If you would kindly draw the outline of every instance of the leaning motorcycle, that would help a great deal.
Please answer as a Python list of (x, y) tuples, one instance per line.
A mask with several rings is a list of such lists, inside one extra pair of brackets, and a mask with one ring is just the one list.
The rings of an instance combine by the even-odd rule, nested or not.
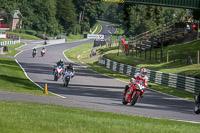
[(43, 57), (45, 54), (45, 50), (41, 50), (41, 56)]
[(200, 113), (200, 93), (199, 95), (194, 97), (195, 102), (195, 106), (194, 111), (197, 115), (198, 114)]
[(65, 74), (64, 75), (63, 82), (65, 87), (66, 86), (67, 87), (70, 81), (73, 74), (70, 70), (66, 70)]
[(37, 51), (33, 51), (32, 53), (33, 59), (35, 57), (37, 53), (35, 52)]
[(54, 80), (57, 81), (61, 76), (63, 72), (63, 70), (62, 66), (56, 66), (56, 68), (54, 70)]
[(136, 79), (136, 81), (132, 81), (127, 84), (129, 85), (126, 85), (124, 90), (123, 92), (122, 103), (125, 105), (129, 103), (130, 103), (130, 105), (134, 106), (136, 103), (141, 97), (144, 93), (144, 91), (148, 88), (143, 84), (145, 83), (141, 80), (137, 81)]

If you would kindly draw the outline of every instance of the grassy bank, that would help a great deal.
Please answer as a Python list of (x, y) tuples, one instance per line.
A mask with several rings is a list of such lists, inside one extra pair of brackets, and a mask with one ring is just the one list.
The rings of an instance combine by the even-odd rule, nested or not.
[(65, 132), (70, 133), (81, 133), (85, 132), (90, 133), (123, 133), (133, 132), (144, 133), (180, 133), (184, 132), (191, 133), (198, 132), (200, 129), (199, 124), (194, 124), (182, 122), (173, 121), (164, 119), (156, 119), (126, 115), (111, 113), (102, 112), (94, 111), (90, 111), (82, 109), (71, 108), (57, 105), (44, 104), (32, 103), (8, 102), (0, 102), (1, 109), (0, 112), (1, 117), (0, 120), (0, 132), (5, 133), (13, 132), (18, 133), (27, 132), (36, 133), (40, 132), (41, 133), (61, 133)]
[(71, 60), (78, 60), (85, 59), (90, 57), (90, 53), (93, 47), (93, 43), (86, 43), (88, 44), (81, 45), (72, 49), (69, 49), (69, 50), (65, 52), (65, 55)]
[[(197, 50), (200, 50), (200, 41), (195, 41), (193, 42), (176, 45), (172, 45), (164, 48), (164, 51), (165, 53), (163, 58), (165, 62), (163, 63), (159, 63), (156, 59), (156, 61), (149, 61), (149, 56), (150, 52), (148, 50), (146, 53), (147, 57), (147, 60), (145, 60), (144, 55), (145, 55), (143, 50), (142, 57), (141, 59), (139, 52), (136, 58), (136, 52), (134, 51), (133, 57), (131, 56), (126, 56), (120, 49), (120, 56), (116, 56), (118, 52), (118, 47), (108, 48), (100, 50), (104, 52), (106, 51), (110, 51), (110, 53), (103, 56), (114, 61), (116, 61), (122, 63), (131, 65), (137, 67), (141, 67), (139, 68), (145, 67), (151, 70), (154, 70), (169, 73), (173, 73), (182, 75), (189, 76), (197, 78), (200, 78), (200, 65), (198, 66), (195, 61), (194, 63), (196, 63), (192, 65), (188, 65), (186, 64), (187, 60), (188, 51), (196, 51), (193, 55), (193, 61), (196, 59), (197, 55)], [(179, 56), (181, 50), (182, 52), (182, 58), (183, 56), (182, 64), (178, 63), (181, 61), (177, 59), (175, 63), (174, 64), (173, 57), (173, 52), (176, 51), (176, 55)], [(169, 63), (166, 62), (166, 51), (168, 51), (170, 55)], [(153, 56), (154, 54), (155, 56), (155, 50), (154, 50), (152, 51), (151, 52)], [(151, 59), (153, 60), (154, 59), (154, 55)]]
[[(40, 95), (44, 95), (42, 90), (26, 78), (26, 77), (21, 69), (15, 61), (14, 59), (11, 59), (0, 57), (0, 90), (14, 92), (26, 93)], [(53, 96), (52, 94), (48, 94), (48, 95)]]

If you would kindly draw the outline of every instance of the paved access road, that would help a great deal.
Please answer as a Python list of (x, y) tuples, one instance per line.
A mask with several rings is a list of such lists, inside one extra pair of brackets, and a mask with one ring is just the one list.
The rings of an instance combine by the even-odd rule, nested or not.
[[(41, 41), (30, 41), (22, 40), (27, 42), (26, 46), (19, 48), (22, 50), (26, 50), (19, 54), (15, 57), (25, 70), (30, 78), (35, 82), (44, 88), (45, 83), (48, 83), (48, 90), (62, 96), (66, 98), (54, 97), (37, 96), (26, 94), (15, 93), (7, 92), (0, 92), (0, 100), (13, 101), (19, 101), (36, 102), (56, 104), (73, 107), (86, 108), (86, 109), (102, 111), (108, 112), (112, 112), (135, 115), (144, 116), (156, 118), (164, 118), (178, 120), (198, 122), (200, 123), (200, 115), (197, 115), (193, 112), (194, 104), (193, 102), (173, 97), (148, 90), (144, 95), (144, 97), (138, 101), (134, 107), (128, 105), (126, 106), (121, 103), (122, 94), (123, 88), (126, 84), (126, 83), (103, 75), (96, 73), (81, 66), (75, 65), (76, 75), (71, 82), (68, 87), (64, 87), (61, 79), (54, 81), (52, 73), (53, 65), (62, 58), (63, 58), (66, 65), (70, 62), (63, 56), (63, 51), (89, 42), (93, 42), (93, 40), (85, 40), (77, 42), (68, 43), (48, 46), (46, 55), (42, 58), (39, 54), (34, 59), (31, 54), (33, 46), (39, 45), (36, 43), (41, 43)], [(104, 27), (106, 24), (101, 23)]]

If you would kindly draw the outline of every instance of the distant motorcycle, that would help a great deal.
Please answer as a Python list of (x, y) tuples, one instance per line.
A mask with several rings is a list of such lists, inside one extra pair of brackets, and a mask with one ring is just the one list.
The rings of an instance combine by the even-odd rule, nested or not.
[(70, 70), (66, 70), (65, 74), (64, 75), (63, 80), (64, 86), (66, 86), (67, 87), (73, 75), (73, 74)]
[(198, 114), (200, 113), (200, 93), (199, 95), (194, 97), (195, 102), (195, 106), (194, 111), (197, 115)]
[[(131, 80), (130, 84), (129, 82), (127, 86), (125, 86), (125, 88), (123, 92), (122, 102), (125, 106), (128, 103), (130, 103), (130, 105), (134, 106), (136, 103), (140, 98), (143, 94), (146, 89), (147, 89), (142, 80), (138, 80), (140, 81), (132, 82)], [(150, 85), (149, 86), (150, 88)]]
[(45, 54), (45, 50), (41, 50), (41, 56), (44, 56)]
[(38, 54), (36, 53), (38, 52), (34, 51), (32, 53), (33, 58)]
[(56, 81), (60, 78), (63, 73), (63, 69), (62, 66), (56, 66), (54, 70), (54, 81)]

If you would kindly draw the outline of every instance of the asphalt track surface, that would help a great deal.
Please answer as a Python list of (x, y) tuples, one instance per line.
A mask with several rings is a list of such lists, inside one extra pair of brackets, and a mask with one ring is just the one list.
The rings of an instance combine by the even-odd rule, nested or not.
[[(12, 101), (35, 102), (62, 105), (72, 107), (84, 108), (85, 109), (126, 114), (149, 117), (156, 118), (163, 118), (182, 121), (192, 122), (196, 123), (200, 123), (200, 115), (196, 115), (193, 110), (194, 108), (194, 102), (156, 92), (155, 91), (147, 90), (142, 98), (137, 102), (135, 106), (123, 105), (121, 101), (123, 89), (127, 83), (99, 74), (88, 69), (82, 66), (76, 65), (75, 66), (76, 75), (75, 76), (70, 83), (68, 87), (63, 86), (63, 82), (61, 78), (57, 81), (53, 81), (53, 66), (62, 58), (67, 66), (70, 61), (64, 57), (63, 52), (69, 49), (89, 42), (93, 42), (93, 40), (84, 40), (76, 42), (68, 43), (46, 46), (47, 51), (45, 56), (41, 57), (39, 53), (34, 59), (31, 54), (32, 48), (44, 42), (42, 41), (21, 40), (27, 44), (19, 49), (23, 51), (15, 57), (19, 63), (24, 69), (28, 76), (32, 80), (39, 85), (44, 88), (46, 82), (48, 85), (48, 91), (56, 94), (62, 97), (57, 97), (39, 96), (28, 94), (16, 93), (0, 91), (0, 101)], [(105, 29), (100, 32), (102, 33), (106, 33)], [(105, 27), (105, 23), (101, 23), (102, 26)], [(38, 47), (38, 52), (40, 49)]]

